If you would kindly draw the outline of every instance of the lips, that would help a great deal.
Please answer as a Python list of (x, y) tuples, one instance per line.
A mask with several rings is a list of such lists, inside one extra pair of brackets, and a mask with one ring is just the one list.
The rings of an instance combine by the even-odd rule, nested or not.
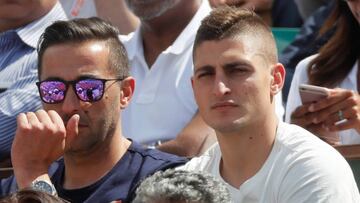
[(232, 101), (221, 101), (223, 102), (218, 102), (212, 105), (211, 108), (211, 109), (215, 109), (226, 108), (238, 107), (238, 105)]

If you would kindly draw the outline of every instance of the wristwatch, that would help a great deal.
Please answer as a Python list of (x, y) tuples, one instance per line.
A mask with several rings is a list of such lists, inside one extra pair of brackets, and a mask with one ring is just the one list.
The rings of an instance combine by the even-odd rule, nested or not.
[(31, 183), (31, 188), (35, 190), (45, 192), (54, 196), (57, 196), (57, 193), (55, 188), (53, 184), (50, 182), (43, 180), (36, 180)]

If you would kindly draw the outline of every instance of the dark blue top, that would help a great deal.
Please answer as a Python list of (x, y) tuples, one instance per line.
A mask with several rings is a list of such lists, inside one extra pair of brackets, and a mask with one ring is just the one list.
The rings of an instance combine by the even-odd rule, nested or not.
[[(139, 144), (132, 142), (126, 153), (124, 155), (108, 174), (95, 183), (84, 188), (72, 190), (65, 190), (62, 186), (65, 167), (63, 159), (60, 160), (52, 164), (49, 170), (49, 174), (54, 185), (60, 197), (71, 202), (87, 202), (108, 203), (115, 200), (122, 200), (122, 202), (130, 202), (134, 197), (136, 188), (140, 181), (150, 175), (159, 170), (163, 170), (181, 165), (185, 163), (187, 159), (152, 149), (145, 149)], [(5, 196), (17, 190), (16, 181), (13, 176), (6, 179), (1, 180), (0, 189), (0, 195)]]

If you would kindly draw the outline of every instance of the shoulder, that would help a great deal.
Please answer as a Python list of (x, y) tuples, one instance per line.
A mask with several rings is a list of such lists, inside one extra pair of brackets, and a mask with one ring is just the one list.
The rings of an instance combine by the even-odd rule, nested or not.
[(314, 171), (319, 170), (318, 173), (330, 175), (335, 172), (338, 173), (332, 170), (337, 167), (338, 172), (341, 171), (348, 173), (352, 173), (350, 168), (347, 162), (338, 151), (328, 144), (319, 139), (319, 138), (308, 131), (298, 126), (290, 124), (285, 123), (281, 123), (277, 135), (275, 147), (280, 156), (285, 157), (288, 165), (297, 166), (294, 168), (301, 168), (305, 173), (308, 169)]
[(320, 140), (309, 132), (295, 125), (283, 124), (284, 132), (279, 141), (278, 156), (276, 160), (278, 166), (281, 166), (282, 170), (276, 171), (282, 175), (281, 182), (279, 187), (281, 200), (284, 202), (295, 202), (299, 200), (310, 202), (317, 202), (319, 197), (325, 199), (335, 198), (338, 203), (342, 198), (346, 200), (350, 198), (359, 199), (358, 191), (351, 168), (346, 161), (334, 148)]
[(0, 180), (0, 198), (8, 195), (16, 191), (17, 189), (17, 185), (16, 180), (14, 176), (10, 176), (10, 177), (3, 179)]
[(192, 158), (190, 161), (183, 166), (178, 167), (177, 169), (185, 170), (190, 171), (206, 171), (210, 173), (211, 173), (213, 168), (218, 166), (218, 161), (219, 161), (221, 157), (221, 153), (220, 148), (218, 143), (216, 143), (212, 146), (202, 155), (201, 156)]
[(140, 164), (145, 169), (163, 170), (168, 168), (172, 168), (186, 163), (187, 159), (186, 158), (163, 152), (160, 151), (156, 149), (147, 149), (141, 146), (140, 144), (133, 142), (129, 148), (127, 152), (130, 156), (129, 157)]
[(318, 54), (314, 54), (314, 55), (309, 56), (305, 58), (298, 63), (296, 67), (295, 73), (297, 72), (306, 73), (309, 65), (312, 60), (318, 56)]
[[(330, 155), (325, 157), (343, 160), (343, 158), (333, 147), (319, 139), (319, 138), (310, 132), (303, 128), (296, 125), (280, 122), (277, 132), (276, 142), (280, 149), (284, 149), (289, 150), (289, 154), (290, 153), (302, 156), (308, 155), (310, 157), (318, 157), (319, 154), (324, 155)], [(314, 152), (308, 154), (305, 152)]]
[(125, 44), (129, 42), (134, 36), (134, 32), (132, 32), (126, 35), (119, 35), (119, 38), (121, 42)]

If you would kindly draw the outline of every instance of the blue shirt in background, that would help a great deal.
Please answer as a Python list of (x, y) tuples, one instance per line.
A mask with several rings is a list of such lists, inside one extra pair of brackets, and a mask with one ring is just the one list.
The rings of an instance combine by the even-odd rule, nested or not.
[(24, 112), (35, 111), (41, 108), (41, 101), (35, 83), (38, 79), (37, 70), (37, 54), (36, 49), (38, 41), (45, 28), (55, 21), (58, 20), (66, 20), (66, 15), (58, 2), (51, 11), (41, 18), (23, 27), (14, 30), (10, 30), (0, 33), (0, 88), (7, 87), (6, 91), (0, 92), (0, 161), (1, 161), (10, 157), (10, 151), (16, 128), (16, 118), (19, 113)]

